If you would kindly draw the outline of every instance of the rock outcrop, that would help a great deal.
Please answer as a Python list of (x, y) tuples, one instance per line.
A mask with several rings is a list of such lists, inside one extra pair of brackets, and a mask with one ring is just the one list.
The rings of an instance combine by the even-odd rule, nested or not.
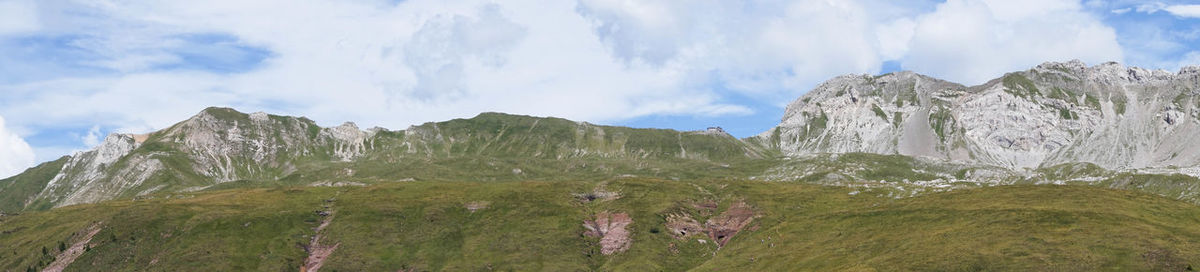
[(239, 180), (276, 180), (293, 172), (296, 163), (313, 157), (350, 160), (364, 153), (369, 146), (368, 138), (375, 132), (361, 131), (351, 123), (333, 128), (321, 128), (309, 119), (268, 115), (264, 113), (245, 114), (226, 108), (210, 108), (176, 125), (149, 135), (110, 134), (99, 147), (73, 154), (62, 168), (37, 196), (28, 200), (26, 206), (36, 203), (49, 203), (55, 207), (101, 201), (122, 196), (141, 195), (164, 190), (180, 190), (187, 187), (212, 185)]

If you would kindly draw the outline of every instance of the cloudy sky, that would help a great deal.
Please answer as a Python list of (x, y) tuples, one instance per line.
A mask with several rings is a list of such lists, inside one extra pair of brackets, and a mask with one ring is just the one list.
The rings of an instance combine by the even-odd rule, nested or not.
[(229, 106), (245, 112), (259, 111), (307, 116), (327, 126), (351, 120), (363, 127), (405, 128), (409, 125), (471, 116), (487, 111), (561, 117), (603, 124), (688, 129), (719, 125), (740, 137), (753, 135), (777, 124), (785, 105), (827, 78), (846, 73), (876, 74), (905, 69), (967, 84), (977, 84), (1010, 71), (1023, 70), (1045, 61), (1082, 60), (1090, 64), (1114, 60), (1130, 65), (1176, 71), (1180, 66), (1200, 64), (1200, 6), (1179, 2), (1127, 1), (991, 0), (910, 1), (862, 0), (734, 1), (715, 0), (403, 1), (246, 1), (0, 0), (0, 177), (96, 144), (112, 132), (142, 133), (164, 128), (211, 106)]

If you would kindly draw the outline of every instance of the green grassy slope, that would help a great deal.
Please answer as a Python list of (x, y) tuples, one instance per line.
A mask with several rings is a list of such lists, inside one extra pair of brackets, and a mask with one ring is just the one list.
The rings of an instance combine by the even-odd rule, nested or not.
[[(1084, 186), (1002, 186), (937, 193), (902, 199), (884, 197), (881, 192), (804, 184), (743, 181), (676, 181), (657, 179), (629, 178), (598, 182), (401, 182), (359, 187), (280, 187), (159, 195), (0, 217), (0, 270), (16, 271), (45, 266), (58, 251), (59, 242), (70, 244), (72, 234), (98, 221), (103, 227), (84, 254), (68, 267), (68, 271), (191, 270), (297, 270), (306, 254), (302, 246), (323, 218), (315, 212), (329, 208), (334, 212), (323, 241), (340, 244), (320, 271), (394, 271), (399, 269), (465, 271), (493, 270), (542, 271), (702, 271), (738, 269), (759, 270), (1043, 270), (1066, 271), (1127, 270), (1179, 270), (1200, 263), (1200, 207), (1148, 194)], [(697, 203), (714, 203), (714, 211), (725, 210), (739, 200), (751, 205), (756, 218), (722, 249), (699, 235), (678, 240), (665, 226), (668, 214), (690, 213), (702, 220), (715, 215), (691, 208)], [(583, 220), (600, 211), (623, 212), (631, 215), (632, 246), (625, 252), (607, 256), (599, 253), (598, 238), (584, 236)], [(584, 202), (574, 195), (599, 189), (620, 193), (616, 200)], [(465, 205), (474, 201), (488, 204), (472, 213)]]
[(43, 163), (27, 170), (19, 175), (0, 180), (0, 211), (15, 211), (20, 210), (28, 204), (27, 202), (33, 198), (45, 188), (48, 182), (62, 169), (64, 164), (69, 160), (69, 157), (62, 157), (56, 160)]

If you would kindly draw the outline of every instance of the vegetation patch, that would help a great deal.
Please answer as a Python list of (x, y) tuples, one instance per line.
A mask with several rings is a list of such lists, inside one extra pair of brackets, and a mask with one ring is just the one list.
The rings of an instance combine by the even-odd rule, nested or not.
[(875, 114), (877, 116), (884, 120), (885, 122), (889, 120), (887, 115), (878, 105), (872, 104), (872, 110)]
[(1101, 108), (1100, 103), (1098, 98), (1089, 94), (1085, 94), (1085, 101), (1086, 105), (1095, 109), (1099, 109)]
[(943, 106), (940, 105), (930, 111), (929, 121), (932, 128), (939, 138), (941, 142), (946, 142), (946, 127), (954, 127), (950, 124), (953, 120), (952, 113)]
[(1061, 118), (1065, 120), (1077, 120), (1079, 116), (1072, 111), (1064, 107), (1065, 108), (1060, 108), (1058, 109), (1060, 117)]
[(1040, 95), (1040, 90), (1036, 87), (1035, 83), (1026, 77), (1018, 73), (1009, 73), (1004, 76), (1002, 80), (1002, 84), (1007, 92), (1019, 97), (1034, 97)]
[(1123, 99), (1116, 99), (1112, 101), (1114, 105), (1114, 109), (1117, 115), (1123, 115), (1126, 111), (1126, 101)]

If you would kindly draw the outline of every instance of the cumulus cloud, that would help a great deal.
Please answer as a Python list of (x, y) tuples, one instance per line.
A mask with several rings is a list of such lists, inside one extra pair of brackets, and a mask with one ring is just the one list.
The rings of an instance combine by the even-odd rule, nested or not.
[(480, 8), (476, 18), (459, 15), (451, 16), (438, 16), (425, 22), (404, 47), (403, 54), (405, 62), (416, 74), (416, 85), (407, 93), (421, 100), (429, 100), (446, 97), (456, 97), (465, 95), (464, 68), (464, 58), (473, 58), (486, 67), (497, 68), (504, 65), (508, 51), (525, 36), (525, 28), (512, 22), (501, 13), (497, 4), (487, 4)]
[(950, 0), (939, 5), (934, 12), (919, 16), (916, 20), (915, 31), (909, 45), (910, 50), (903, 60), (903, 67), (965, 84), (978, 84), (1007, 72), (1026, 69), (1042, 62), (1078, 59), (1091, 63), (1123, 60), (1123, 53), (1114, 30), (1084, 11), (1077, 1), (1052, 1), (1030, 0), (1018, 1), (978, 0)]
[(653, 1), (584, 0), (579, 2), (577, 12), (590, 20), (595, 33), (608, 47), (613, 56), (631, 66), (645, 65), (676, 70), (693, 78), (707, 78), (720, 82), (727, 88), (754, 96), (788, 100), (818, 82), (843, 73), (873, 73), (879, 70), (882, 61), (899, 55), (904, 48), (906, 36), (880, 24), (890, 23), (902, 29), (907, 21), (897, 20), (890, 3), (869, 1)]
[(33, 166), (35, 156), (31, 147), (25, 142), (23, 138), (8, 129), (6, 125), (3, 117), (0, 117), (0, 178), (6, 178), (20, 173), (29, 167)]

